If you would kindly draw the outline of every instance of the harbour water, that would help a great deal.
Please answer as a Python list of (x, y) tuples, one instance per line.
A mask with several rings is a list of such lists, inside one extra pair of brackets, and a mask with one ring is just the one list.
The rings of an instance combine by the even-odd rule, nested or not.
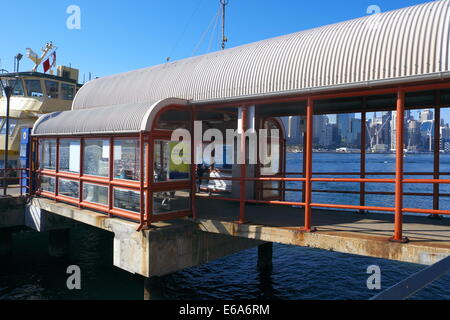
[[(206, 264), (163, 277), (157, 295), (164, 299), (291, 299), (368, 299), (378, 292), (367, 289), (367, 267), (377, 264), (381, 269), (381, 286), (385, 289), (424, 268), (423, 266), (392, 261), (349, 255), (326, 251), (274, 244), (273, 271), (269, 274), (259, 272), (257, 266), (257, 249), (252, 249)], [(10, 261), (0, 263), (0, 299), (143, 299), (143, 279), (112, 266), (112, 234), (79, 224), (71, 233), (71, 254), (66, 260), (56, 260), (47, 255), (47, 233), (23, 232), (14, 235), (14, 255)], [(359, 168), (359, 154), (314, 154), (314, 172), (357, 172)], [(450, 274), (417, 294), (413, 299), (450, 299)], [(367, 155), (367, 172), (395, 172), (395, 155)], [(405, 172), (431, 172), (433, 167), (432, 155), (411, 155), (405, 158)], [(79, 265), (82, 271), (82, 290), (69, 291), (66, 286), (67, 275), (66, 270), (69, 265)], [(339, 196), (315, 193), (314, 202), (343, 203), (359, 203), (358, 195)], [(432, 200), (424, 197), (407, 197), (404, 204), (411, 207), (431, 207)], [(368, 196), (367, 205), (393, 206), (393, 196)], [(300, 160), (301, 154), (290, 153), (287, 166), (289, 172), (297, 172), (301, 170)], [(450, 155), (441, 155), (441, 172), (450, 172)], [(407, 185), (407, 192), (420, 188), (421, 192), (431, 192), (432, 185)], [(371, 191), (382, 190), (394, 190), (392, 185), (370, 185), (366, 188)], [(359, 184), (339, 184), (340, 190), (358, 190)], [(441, 201), (441, 209), (450, 209), (450, 200), (444, 197)], [(449, 186), (441, 186), (441, 193), (450, 193)], [(298, 199), (299, 194), (288, 194), (289, 199)], [(318, 189), (326, 187), (318, 183), (314, 188)], [(299, 187), (292, 183), (289, 187)]]

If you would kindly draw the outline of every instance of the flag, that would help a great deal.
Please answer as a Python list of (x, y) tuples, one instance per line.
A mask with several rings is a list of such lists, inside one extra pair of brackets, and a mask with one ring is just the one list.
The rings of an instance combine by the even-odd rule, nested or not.
[[(56, 65), (56, 51), (52, 53), (51, 57), (50, 57), (43, 62), (44, 73), (45, 73), (50, 69)], [(49, 61), (52, 59), (52, 62)]]
[(51, 67), (50, 63), (50, 59), (46, 59), (43, 64), (44, 73), (46, 73)]
[(53, 61), (51, 65), (53, 67), (57, 66), (56, 65), (56, 51), (54, 51), (52, 55)]

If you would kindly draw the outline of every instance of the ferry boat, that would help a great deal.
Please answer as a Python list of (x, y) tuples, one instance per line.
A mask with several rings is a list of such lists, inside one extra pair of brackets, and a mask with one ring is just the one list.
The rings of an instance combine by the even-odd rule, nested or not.
[[(56, 69), (56, 75), (52, 74), (56, 61), (56, 48), (51, 42), (46, 44), (42, 50), (42, 54), (39, 58), (31, 49), (27, 49), (27, 57), (31, 59), (34, 63), (32, 71), (7, 73), (5, 69), (0, 75), (2, 81), (7, 81), (14, 89), (10, 101), (10, 120), (9, 125), (8, 168), (17, 168), (18, 164), (20, 141), (20, 133), (22, 128), (32, 128), (35, 122), (41, 115), (53, 112), (70, 110), (75, 94), (81, 86), (78, 82), (79, 70), (64, 66), (58, 66)], [(0, 169), (5, 167), (4, 161), (6, 125), (6, 98), (0, 89)], [(42, 63), (44, 72), (37, 72), (38, 68)], [(48, 60), (53, 58), (53, 64)]]

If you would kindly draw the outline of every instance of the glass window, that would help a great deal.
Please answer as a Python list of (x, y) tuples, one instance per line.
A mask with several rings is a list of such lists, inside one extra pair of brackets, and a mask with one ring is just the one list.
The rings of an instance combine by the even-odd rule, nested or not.
[(56, 140), (41, 140), (39, 145), (39, 149), (40, 169), (43, 169), (56, 170)]
[[(188, 164), (190, 161), (190, 154), (183, 155), (183, 149), (180, 149), (179, 158), (177, 159), (172, 159), (171, 155), (174, 148), (181, 142), (161, 141), (155, 141), (154, 154), (154, 182), (163, 182), (173, 180), (188, 180), (190, 176), (190, 165)], [(182, 162), (179, 164), (176, 162)]]
[(43, 94), (40, 80), (35, 79), (33, 80), (32, 80), (28, 79), (30, 80), (25, 80), (25, 84), (27, 92), (27, 95), (31, 97), (43, 97)]
[(60, 142), (59, 153), (60, 151), (59, 162), (59, 170), (64, 172), (79, 173), (80, 171), (80, 140), (73, 140), (61, 139)]
[(58, 82), (47, 80), (45, 80), (45, 85), (48, 98), (50, 98), (57, 99), (58, 97), (59, 90), (59, 86)]
[(153, 214), (162, 214), (174, 212), (186, 211), (190, 210), (190, 190), (183, 190), (181, 191), (159, 192), (154, 193), (153, 200)]
[(40, 189), (43, 191), (52, 192), (50, 193), (55, 193), (55, 187), (56, 183), (55, 182), (55, 178), (53, 177), (44, 176), (40, 176)]
[[(16, 127), (18, 123), (18, 119), (10, 118), (9, 121), (9, 134), (10, 136), (13, 134)], [(0, 134), (6, 134), (6, 121), (5, 119), (1, 125)]]
[(58, 183), (59, 189), (59, 195), (65, 196), (77, 199), (79, 198), (79, 182), (68, 180), (63, 179), (59, 179), (59, 185)]
[(139, 141), (136, 139), (118, 139), (114, 141), (114, 177), (117, 179), (140, 181), (140, 154)]
[(114, 207), (120, 209), (139, 213), (140, 211), (140, 193), (135, 191), (128, 190), (124, 189), (116, 188), (114, 190)]
[(74, 96), (74, 93), (75, 87), (76, 86), (64, 83), (63, 83), (61, 84), (61, 88), (62, 98), (65, 100), (73, 100)]
[(89, 202), (103, 205), (107, 206), (109, 204), (108, 199), (108, 188), (109, 187), (92, 184), (84, 183), (83, 186), (83, 200)]
[[(23, 86), (22, 79), (19, 78), (18, 80), (14, 79), (8, 79), (6, 80), (7, 84), (6, 85), (14, 88), (12, 95), (13, 96), (24, 96), (24, 91)], [(3, 96), (4, 93), (0, 86), (0, 97)]]
[(89, 175), (104, 177), (109, 177), (109, 161), (110, 149), (109, 140), (94, 140), (86, 139), (84, 146), (84, 174)]
[(190, 128), (190, 112), (186, 111), (178, 110), (168, 110), (161, 115), (158, 119), (156, 125), (156, 129), (165, 130), (188, 129)]

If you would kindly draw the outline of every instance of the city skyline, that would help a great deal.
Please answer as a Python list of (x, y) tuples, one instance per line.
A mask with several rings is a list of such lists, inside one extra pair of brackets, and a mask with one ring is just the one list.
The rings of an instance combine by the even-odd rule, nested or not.
[[(361, 149), (361, 113), (344, 113), (342, 114), (314, 115), (313, 138), (313, 143), (316, 148), (329, 150), (342, 148)], [(409, 152), (432, 152), (434, 149), (434, 108), (426, 108), (415, 110), (406, 110), (405, 115), (405, 149)], [(391, 152), (396, 149), (396, 111), (386, 111), (384, 112), (370, 112), (366, 113), (366, 149), (375, 152)], [(286, 128), (288, 144), (294, 145), (298, 144), (302, 144), (302, 125), (299, 117), (288, 117), (282, 119)], [(449, 123), (445, 118), (441, 117), (439, 124), (440, 137), (440, 150), (446, 152), (450, 152), (450, 127)]]

